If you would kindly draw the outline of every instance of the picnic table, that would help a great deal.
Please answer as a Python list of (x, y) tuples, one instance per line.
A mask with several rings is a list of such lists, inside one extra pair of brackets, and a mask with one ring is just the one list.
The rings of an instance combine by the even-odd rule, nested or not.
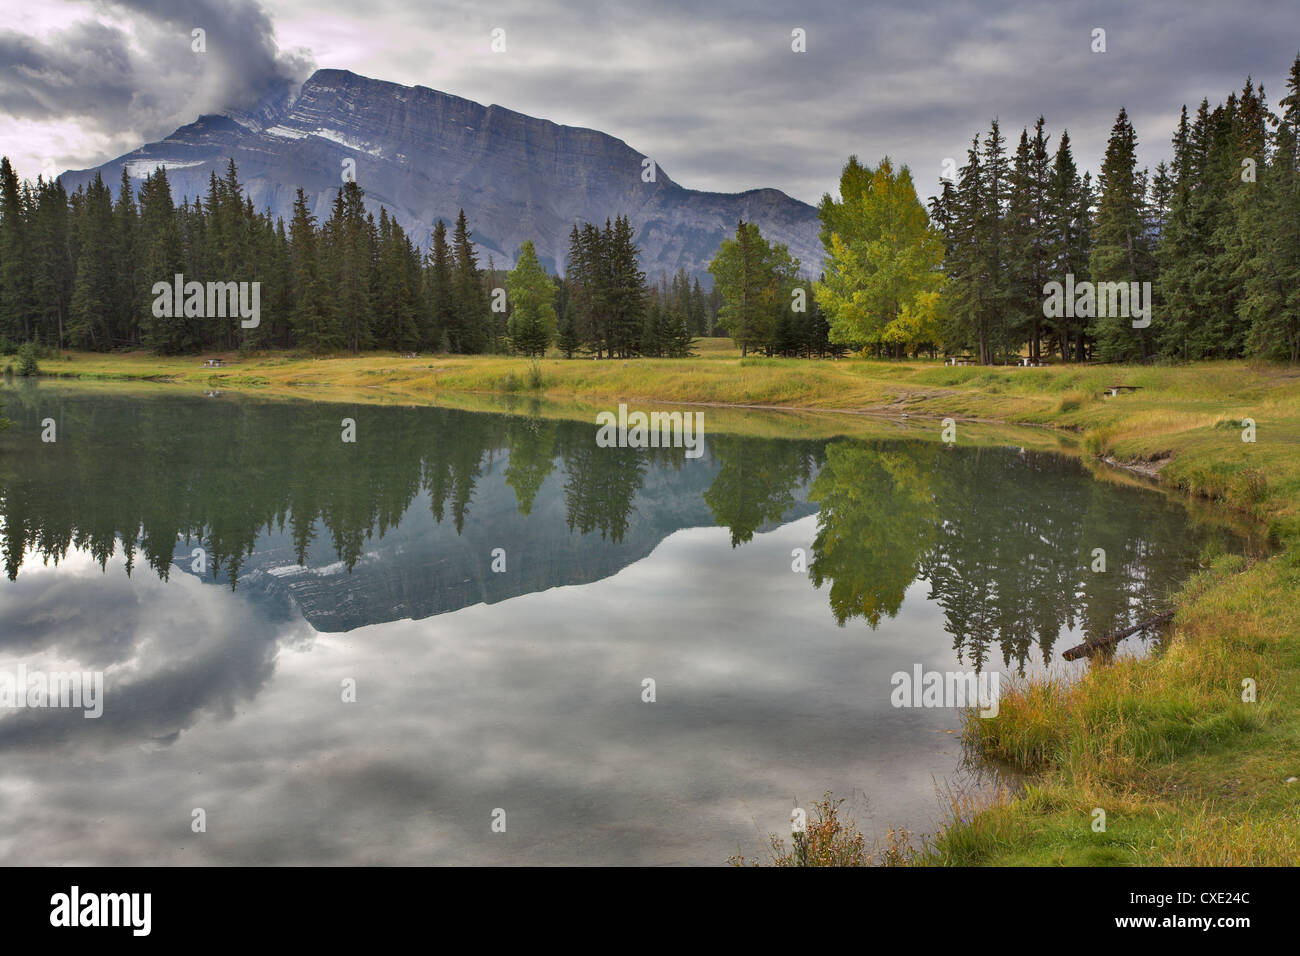
[(1107, 386), (1107, 392), (1102, 393), (1104, 398), (1108, 393), (1110, 397), (1115, 397), (1122, 391), (1133, 391), (1141, 389), (1143, 386), (1121, 385), (1113, 385)]

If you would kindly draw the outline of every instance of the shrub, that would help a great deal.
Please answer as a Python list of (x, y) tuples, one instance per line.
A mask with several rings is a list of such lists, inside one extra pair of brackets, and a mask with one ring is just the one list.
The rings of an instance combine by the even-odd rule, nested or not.
[(1081, 408), (1085, 402), (1089, 401), (1089, 397), (1086, 392), (1079, 390), (1074, 390), (1064, 395), (1060, 400), (1057, 407), (1057, 413), (1065, 413), (1075, 411)]
[(23, 344), (18, 350), (18, 358), (19, 362), (18, 371), (20, 375), (28, 377), (39, 375), (38, 349), (35, 343), (29, 342)]
[(1241, 471), (1239, 477), (1243, 487), (1242, 496), (1245, 500), (1253, 504), (1262, 503), (1268, 497), (1268, 488), (1265, 474), (1257, 469), (1249, 468)]
[(1085, 450), (1090, 454), (1097, 457), (1102, 457), (1109, 453), (1111, 444), (1115, 436), (1115, 432), (1113, 428), (1102, 427), (1091, 430), (1085, 434), (1084, 444)]
[[(840, 820), (839, 808), (845, 799), (834, 799), (828, 791), (821, 800), (814, 803), (814, 812), (803, 833), (792, 834), (793, 846), (787, 850), (783, 839), (774, 833), (769, 835), (769, 865), (781, 867), (857, 867), (877, 865), (896, 866), (910, 862), (914, 855), (910, 845), (910, 835), (905, 831), (889, 831), (887, 843), (878, 854), (867, 849), (864, 837), (851, 819)], [(741, 853), (729, 860), (733, 866), (760, 865), (757, 861), (746, 860)]]

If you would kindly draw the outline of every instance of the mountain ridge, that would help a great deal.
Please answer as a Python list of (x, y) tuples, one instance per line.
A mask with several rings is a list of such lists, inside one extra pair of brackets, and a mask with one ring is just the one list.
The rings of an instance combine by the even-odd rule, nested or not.
[(544, 265), (552, 272), (561, 271), (571, 228), (576, 223), (629, 215), (642, 251), (642, 265), (650, 279), (684, 268), (708, 286), (707, 264), (723, 238), (733, 232), (737, 218), (756, 222), (767, 237), (786, 244), (810, 276), (818, 271), (821, 255), (817, 209), (769, 186), (729, 194), (687, 189), (656, 164), (654, 182), (643, 181), (644, 155), (624, 141), (601, 131), (534, 117), (497, 104), (485, 105), (429, 87), (407, 86), (338, 69), (320, 69), (295, 90), (279, 90), (250, 109), (202, 115), (163, 138), (96, 167), (65, 172), (61, 178), (70, 191), (90, 182), (98, 172), (112, 188), (125, 168), (135, 181), (165, 164), (177, 200), (205, 195), (210, 173), (223, 174), (227, 159), (233, 157), (253, 206), (288, 220), (296, 188), (303, 188), (318, 219), (326, 219), (348, 159), (375, 215), (383, 205), (420, 246), (427, 248), (434, 223), (439, 217), (450, 225), (464, 207), (485, 267), (490, 256), (498, 266), (510, 266), (523, 240), (532, 240)]

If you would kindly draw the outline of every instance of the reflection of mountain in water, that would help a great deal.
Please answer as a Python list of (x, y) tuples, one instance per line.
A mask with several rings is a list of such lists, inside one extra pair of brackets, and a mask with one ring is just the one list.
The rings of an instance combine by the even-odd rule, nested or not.
[[(288, 593), (317, 631), (347, 631), (365, 625), (406, 618), (419, 619), (482, 602), (490, 603), (559, 586), (589, 583), (612, 575), (649, 554), (665, 537), (682, 528), (714, 525), (714, 519), (702, 496), (719, 472), (716, 460), (692, 461), (677, 471), (651, 468), (633, 499), (625, 530), (617, 542), (593, 529), (585, 534), (568, 526), (562, 463), (546, 478), (527, 517), (520, 514), (514, 492), (503, 479), (508, 458), (498, 458), (476, 483), (472, 507), (460, 533), (448, 522), (437, 523), (430, 512), (430, 495), (420, 493), (398, 525), (369, 543), (350, 572), (326, 540), (312, 543), (303, 564), (297, 562), (291, 536), (275, 532), (263, 535), (242, 565), (238, 585), (241, 590)], [(791, 519), (815, 512), (802, 493), (785, 517)], [(505, 549), (506, 573), (492, 572), (492, 551)], [(184, 571), (190, 567), (188, 546), (177, 548), (176, 561)]]
[[(255, 595), (274, 618), (298, 608), (318, 631), (340, 631), (403, 618), (419, 619), (475, 604), (608, 577), (649, 554), (665, 537), (682, 528), (715, 525), (727, 528), (735, 548), (759, 531), (816, 511), (818, 520), (807, 572), (841, 625), (857, 618), (873, 629), (899, 612), (910, 583), (923, 578), (961, 657), (980, 667), (994, 656), (1022, 665), (1035, 647), (1048, 659), (1060, 633), (1081, 628), (1088, 637), (1134, 623), (1169, 598), (1206, 544), (1235, 549), (1236, 540), (1190, 522), (1183, 508), (1161, 495), (1095, 481), (1077, 459), (1012, 449), (950, 447), (934, 441), (784, 440), (707, 435), (704, 458), (687, 460), (682, 449), (597, 448), (595, 424), (425, 408), (395, 408), (170, 396), (164, 401), (36, 387), (5, 391), (6, 412), (17, 426), (0, 436), (0, 550), (10, 579), (33, 557), (56, 563), (75, 548), (100, 562), (123, 550), (128, 575), (142, 559), (165, 581), (175, 569), (194, 574), (192, 551), (203, 550), (203, 577)], [(59, 441), (45, 444), (39, 438), (45, 418), (55, 419)], [(343, 418), (356, 420), (356, 444), (340, 441)], [(1105, 550), (1107, 571), (1091, 571), (1094, 549)], [(495, 549), (504, 550), (505, 573), (492, 571)], [(746, 595), (721, 595), (722, 601), (745, 602)], [(784, 558), (771, 573), (791, 573)]]
[[(70, 547), (85, 548), (103, 564), (119, 547), (125, 550), (129, 574), (140, 555), (165, 580), (176, 567), (254, 594), (292, 599), (317, 631), (345, 631), (368, 624), (426, 616), (545, 589), (600, 580), (646, 556), (668, 535), (682, 528), (724, 524), (739, 544), (756, 532), (816, 511), (806, 495), (823, 442), (774, 442), (724, 437), (707, 439), (704, 458), (686, 460), (683, 449), (605, 449), (595, 446), (596, 426), (521, 416), (474, 414), (435, 408), (375, 408), (181, 397), (157, 401), (36, 389), (10, 393), (9, 412), (18, 425), (6, 439), (23, 465), (12, 475), (0, 473), (6, 569), (13, 579), (29, 550), (57, 563)], [(46, 445), (37, 438), (43, 418), (56, 418), (59, 441)], [(357, 444), (340, 441), (343, 417), (357, 420)], [(505, 573), (492, 572), (494, 549), (504, 549)], [(195, 548), (203, 549), (203, 569), (194, 568)]]

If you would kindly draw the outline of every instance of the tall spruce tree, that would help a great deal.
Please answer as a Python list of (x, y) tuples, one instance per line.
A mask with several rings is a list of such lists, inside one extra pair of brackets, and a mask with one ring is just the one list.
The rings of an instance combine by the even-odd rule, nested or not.
[(461, 353), (480, 353), (486, 351), (490, 343), (490, 319), (487, 302), (479, 274), (477, 259), (464, 210), (460, 209), (453, 234), (452, 245), (453, 272), (451, 285), (452, 295), (452, 322), (449, 332), (450, 343), (453, 351)]
[[(86, 190), (76, 224), (80, 250), (70, 306), (69, 339), (74, 347), (94, 350), (109, 349), (112, 343), (110, 319), (115, 300), (117, 285), (112, 203), (110, 192), (97, 173)], [(169, 343), (170, 347), (162, 350), (177, 351), (181, 346)], [(164, 240), (175, 244), (173, 233)], [(158, 217), (150, 216), (151, 223)]]
[(30, 256), (31, 248), (28, 233), (28, 214), (22, 185), (8, 158), (3, 156), (0, 160), (0, 323), (0, 334), (11, 340), (27, 341), (33, 338), (34, 307)]
[[(1048, 190), (1046, 226), (1046, 247), (1048, 263), (1048, 280), (1066, 284), (1069, 275), (1077, 282), (1087, 281), (1089, 276), (1091, 214), (1090, 175), (1080, 177), (1073, 156), (1068, 131), (1063, 131), (1053, 161)], [(1053, 333), (1062, 361), (1086, 360), (1086, 317), (1070, 316), (1062, 309), (1062, 315), (1053, 320)]]
[(1285, 94), (1279, 103), (1281, 114), (1271, 135), (1271, 158), (1255, 186), (1260, 190), (1256, 222), (1250, 224), (1255, 238), (1252, 256), (1242, 266), (1247, 271), (1240, 308), (1242, 317), (1248, 322), (1247, 347), (1255, 355), (1293, 362), (1300, 361), (1300, 54), (1293, 63), (1288, 76)]
[[(69, 235), (70, 211), (68, 196), (59, 180), (38, 180), (37, 200), (30, 231), (31, 253), (33, 260), (33, 293), (38, 323), (43, 339), (61, 349), (65, 345), (64, 330), (67, 319), (75, 276)], [(3, 335), (3, 323), (0, 321), (0, 335)], [(128, 267), (134, 269), (133, 261)]]
[(343, 337), (336, 313), (327, 299), (326, 274), (323, 266), (321, 244), (314, 215), (310, 212), (304, 192), (300, 187), (296, 192), (290, 229), (291, 260), (294, 295), (294, 305), (290, 320), (298, 341), (312, 351), (323, 352), (339, 348), (343, 345)]
[(1106, 294), (1103, 283), (1123, 283), (1126, 294), (1133, 284), (1155, 280), (1155, 264), (1147, 219), (1146, 176), (1137, 166), (1137, 137), (1125, 110), (1121, 109), (1111, 133), (1100, 172), (1097, 211), (1092, 234), (1090, 274), (1097, 290), (1095, 312), (1090, 325), (1100, 359), (1108, 361), (1143, 359), (1151, 355), (1152, 334), (1150, 328), (1134, 328), (1132, 315), (1117, 315), (1120, 298)]
[(608, 276), (605, 302), (608, 310), (608, 345), (614, 356), (628, 357), (638, 352), (645, 313), (647, 291), (644, 272), (639, 267), (638, 253), (629, 219), (624, 215), (617, 215), (612, 230), (607, 227), (604, 239), (607, 249)]
[(447, 242), (445, 223), (440, 218), (434, 226), (430, 247), (426, 261), (426, 282), (429, 323), (430, 346), (441, 352), (452, 352), (451, 332), (455, 322), (453, 287), (453, 258)]

